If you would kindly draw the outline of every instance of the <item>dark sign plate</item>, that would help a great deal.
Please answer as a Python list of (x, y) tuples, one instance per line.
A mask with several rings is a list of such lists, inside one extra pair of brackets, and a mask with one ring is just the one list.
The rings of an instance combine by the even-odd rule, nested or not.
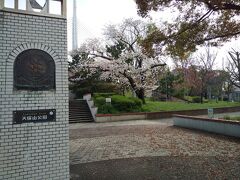
[(31, 110), (17, 111), (13, 111), (13, 123), (15, 124), (19, 124), (32, 122), (36, 123), (43, 122), (51, 122), (56, 121), (56, 110), (54, 109), (49, 109), (45, 110)]

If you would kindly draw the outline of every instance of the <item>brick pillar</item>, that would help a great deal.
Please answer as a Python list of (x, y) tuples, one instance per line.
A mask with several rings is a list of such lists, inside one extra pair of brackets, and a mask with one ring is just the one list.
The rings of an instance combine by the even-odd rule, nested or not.
[[(69, 144), (68, 121), (68, 74), (67, 69), (68, 65), (67, 60), (67, 23), (65, 18), (61, 17), (48, 17), (39, 15), (35, 15), (11, 12), (0, 10), (0, 179), (37, 179), (46, 180), (51, 179), (64, 180), (69, 179)], [(13, 87), (13, 78), (14, 74), (13, 69), (15, 58), (22, 52), (28, 49), (37, 49), (42, 50), (49, 54), (54, 59), (56, 70), (56, 87), (54, 90), (42, 91), (16, 90)], [(45, 109), (56, 109), (56, 120), (53, 122), (43, 122), (35, 123), (31, 122), (19, 124), (13, 124), (13, 111), (36, 110), (36, 111)]]

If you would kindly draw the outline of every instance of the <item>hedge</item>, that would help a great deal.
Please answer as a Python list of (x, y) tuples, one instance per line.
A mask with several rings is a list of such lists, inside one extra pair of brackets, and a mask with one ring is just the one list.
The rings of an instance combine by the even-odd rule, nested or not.
[(200, 103), (201, 101), (201, 97), (197, 96), (193, 96), (195, 97), (192, 97), (192, 102), (195, 103)]
[[(95, 104), (98, 108), (98, 113), (108, 113), (127, 112), (138, 112), (142, 110), (142, 101), (137, 98), (118, 95), (107, 96), (107, 94), (109, 95), (110, 93), (106, 93), (102, 94), (103, 93), (98, 93), (97, 96), (95, 94), (94, 99)], [(106, 99), (105, 97), (111, 97), (111, 104), (106, 104)], [(104, 96), (106, 96), (104, 97), (102, 97), (100, 94)]]
[(137, 98), (121, 96), (119, 95), (115, 95), (111, 97), (112, 99), (112, 106), (120, 112), (134, 112), (141, 111), (142, 104), (141, 100), (137, 99)]

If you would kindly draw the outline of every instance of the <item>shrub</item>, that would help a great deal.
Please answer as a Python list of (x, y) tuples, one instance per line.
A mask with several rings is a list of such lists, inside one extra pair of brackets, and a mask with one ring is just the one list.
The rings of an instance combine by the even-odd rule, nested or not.
[[(128, 97), (119, 95), (113, 95), (114, 93), (95, 93), (94, 96), (94, 102), (95, 104), (98, 108), (98, 113), (105, 113), (103, 114), (109, 113), (128, 112), (137, 112), (141, 111), (142, 106), (142, 102), (140, 99), (132, 97)], [(110, 97), (112, 99), (111, 104), (106, 104), (106, 97)]]
[(228, 97), (226, 96), (224, 96), (223, 99), (223, 101), (229, 101)]
[(192, 102), (195, 103), (200, 103), (201, 101), (201, 97), (197, 96), (193, 96), (195, 97), (192, 97)]
[(98, 107), (100, 107), (106, 104), (106, 101), (104, 97), (96, 97), (94, 100), (95, 105)]
[(138, 99), (133, 97), (128, 97), (117, 95), (115, 95), (111, 97), (112, 99), (112, 106), (120, 112), (134, 112), (141, 111), (142, 104), (141, 100)]
[(240, 121), (240, 116), (238, 116), (232, 117), (228, 115), (224, 115), (223, 119), (227, 120), (231, 120)]
[(118, 111), (110, 104), (105, 104), (101, 106), (98, 108), (98, 113), (107, 114), (111, 114), (118, 113)]
[(173, 96), (181, 99), (184, 98), (185, 90), (183, 89), (179, 90), (175, 90), (175, 93), (174, 91)]
[(134, 101), (136, 107), (141, 108), (142, 106), (142, 101), (139, 99), (134, 97), (130, 97), (130, 99)]
[(203, 99), (203, 103), (208, 103), (210, 101), (207, 99)]
[(230, 120), (232, 118), (228, 115), (224, 115), (223, 119), (228, 120)]

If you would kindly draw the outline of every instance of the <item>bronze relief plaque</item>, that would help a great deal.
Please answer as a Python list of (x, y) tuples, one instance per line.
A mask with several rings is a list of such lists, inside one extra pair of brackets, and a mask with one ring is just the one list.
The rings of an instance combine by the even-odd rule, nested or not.
[(17, 90), (30, 90), (35, 91), (46, 90), (50, 90), (55, 89), (55, 63), (53, 59), (49, 54), (44, 51), (36, 49), (30, 49), (25, 51), (24, 51), (18, 55), (15, 61), (14, 66), (14, 88)]

